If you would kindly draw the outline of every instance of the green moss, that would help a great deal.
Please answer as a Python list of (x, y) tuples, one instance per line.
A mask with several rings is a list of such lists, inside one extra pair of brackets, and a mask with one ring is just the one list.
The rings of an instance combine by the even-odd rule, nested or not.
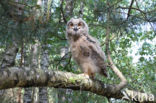
[(77, 78), (70, 77), (69, 80), (69, 82), (74, 83), (76, 82)]

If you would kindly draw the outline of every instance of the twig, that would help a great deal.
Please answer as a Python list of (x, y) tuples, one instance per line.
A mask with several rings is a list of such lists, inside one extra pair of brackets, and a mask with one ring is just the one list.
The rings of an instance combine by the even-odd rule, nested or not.
[(83, 16), (84, 3), (85, 2), (81, 1), (80, 6), (80, 8), (79, 13), (81, 19)]
[(63, 57), (62, 56), (60, 60), (57, 60), (60, 62), (57, 63), (57, 67), (59, 65), (61, 61), (65, 59), (65, 57), (70, 53), (69, 52), (65, 53), (65, 55)]
[(63, 8), (63, 4), (64, 0), (61, 0), (61, 3), (60, 8), (64, 22), (67, 23), (67, 21), (64, 14)]
[(132, 0), (130, 5), (129, 8), (127, 16), (127, 20), (129, 17), (131, 12), (132, 6), (134, 2), (134, 0)]
[(66, 68), (70, 63), (71, 65), (71, 57), (73, 56), (70, 55), (68, 62), (65, 66), (64, 68)]

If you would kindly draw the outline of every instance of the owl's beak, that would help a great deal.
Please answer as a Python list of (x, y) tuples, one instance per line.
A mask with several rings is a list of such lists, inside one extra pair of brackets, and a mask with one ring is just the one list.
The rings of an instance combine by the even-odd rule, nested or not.
[(78, 31), (78, 28), (76, 27), (75, 26), (73, 30), (75, 31)]

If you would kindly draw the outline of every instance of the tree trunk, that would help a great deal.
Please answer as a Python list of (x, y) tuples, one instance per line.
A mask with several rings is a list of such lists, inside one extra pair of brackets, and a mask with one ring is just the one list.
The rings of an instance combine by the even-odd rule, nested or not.
[[(6, 69), (7, 68), (15, 65), (15, 61), (16, 55), (18, 51), (18, 48), (17, 43), (14, 37), (12, 43), (13, 44), (8, 44), (4, 54), (4, 56), (2, 60), (1, 67), (1, 69)], [(5, 101), (3, 102), (10, 100), (8, 99), (12, 99), (12, 101), (16, 101), (16, 98), (14, 98), (13, 93), (13, 89), (9, 89), (7, 90), (1, 90), (0, 92), (0, 96), (3, 98), (1, 99)], [(14, 25), (17, 26), (17, 24)]]
[[(43, 70), (47, 70), (49, 65), (49, 57), (48, 53), (47, 46), (46, 44), (43, 44), (42, 48), (42, 52), (41, 63), (41, 67)], [(48, 94), (47, 87), (43, 87), (45, 88), (39, 88), (39, 103), (48, 103)]]
[[(37, 103), (38, 102), (38, 98), (37, 95), (38, 97), (37, 92), (39, 90), (35, 90), (38, 88), (27, 88), (25, 89), (24, 98), (23, 99), (24, 103)], [(39, 42), (37, 40), (36, 42), (33, 46), (32, 44), (31, 53), (32, 53), (31, 56), (31, 62), (30, 66), (33, 70), (37, 71), (34, 69), (38, 68), (38, 53), (39, 49), (38, 51), (39, 46)]]

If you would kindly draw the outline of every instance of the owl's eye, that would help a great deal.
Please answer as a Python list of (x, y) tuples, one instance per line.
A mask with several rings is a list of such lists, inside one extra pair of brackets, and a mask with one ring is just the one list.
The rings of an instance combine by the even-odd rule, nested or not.
[(78, 23), (78, 26), (82, 26), (82, 23)]
[(69, 26), (72, 27), (73, 27), (73, 23), (70, 23)]

